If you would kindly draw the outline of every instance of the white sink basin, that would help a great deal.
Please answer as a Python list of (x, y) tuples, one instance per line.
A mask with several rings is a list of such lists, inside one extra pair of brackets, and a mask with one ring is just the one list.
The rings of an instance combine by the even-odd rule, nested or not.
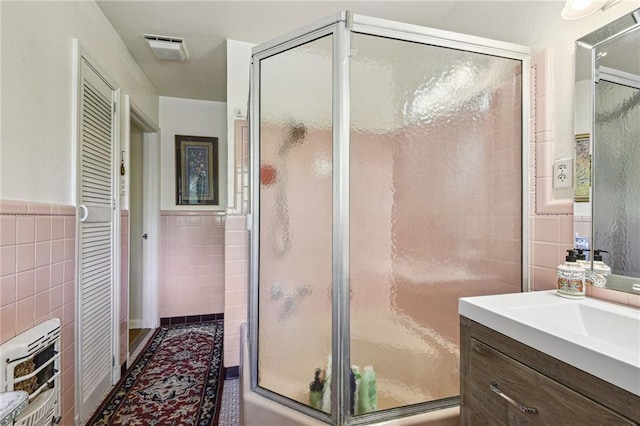
[(593, 306), (582, 303), (572, 303), (568, 304), (557, 304), (516, 307), (511, 309), (518, 311), (532, 324), (540, 323), (549, 326), (555, 326), (567, 332), (579, 334), (594, 339), (598, 339), (610, 344), (616, 345), (625, 350), (638, 352), (640, 345), (640, 319), (637, 312), (619, 312), (614, 309), (603, 309), (610, 306)]
[(571, 300), (560, 297), (553, 291), (536, 292), (463, 298), (459, 301), (459, 313), (464, 316), (609, 382), (640, 396), (640, 310), (591, 298), (580, 300)]

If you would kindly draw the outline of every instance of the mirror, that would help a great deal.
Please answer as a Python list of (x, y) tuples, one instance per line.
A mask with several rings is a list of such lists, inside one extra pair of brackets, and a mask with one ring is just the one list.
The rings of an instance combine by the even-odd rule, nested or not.
[[(576, 41), (575, 131), (576, 137), (576, 181), (574, 195), (574, 231), (576, 247), (603, 251), (601, 260), (612, 269), (605, 287), (628, 292), (640, 292), (640, 211), (640, 8), (632, 12)], [(599, 264), (592, 262), (592, 269), (597, 272)]]

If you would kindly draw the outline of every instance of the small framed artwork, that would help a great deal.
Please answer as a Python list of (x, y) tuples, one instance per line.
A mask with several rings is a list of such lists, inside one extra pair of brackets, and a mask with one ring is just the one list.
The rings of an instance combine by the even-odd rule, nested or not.
[(591, 184), (591, 166), (590, 143), (590, 134), (579, 134), (575, 136), (576, 157), (575, 170), (575, 179), (574, 202), (589, 202), (589, 192)]
[(175, 135), (176, 157), (176, 205), (219, 205), (218, 146), (218, 138), (210, 137)]

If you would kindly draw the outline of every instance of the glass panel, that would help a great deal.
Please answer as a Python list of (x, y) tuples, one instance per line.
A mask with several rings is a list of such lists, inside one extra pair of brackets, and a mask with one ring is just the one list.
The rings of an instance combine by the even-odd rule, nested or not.
[(522, 196), (521, 61), (360, 34), (353, 35), (353, 58), (351, 64), (350, 246), (351, 322), (351, 363), (357, 366), (360, 374), (356, 414), (459, 396), (459, 324), (457, 304), (458, 297), (521, 291), (521, 220)]
[[(332, 36), (328, 36), (262, 60), (260, 64), (260, 191), (258, 385), (301, 403), (309, 404), (312, 395), (315, 407), (330, 412), (330, 397), (324, 406), (319, 400), (324, 392), (324, 374), (331, 351), (332, 207)], [(313, 386), (314, 393), (310, 395), (316, 369), (322, 369), (319, 379)]]
[(640, 216), (640, 174), (638, 170), (640, 159), (640, 89), (606, 81), (601, 79), (596, 85), (595, 110), (594, 175), (593, 194), (594, 248), (609, 251), (603, 254), (603, 261), (612, 268), (612, 273), (627, 276), (640, 277)]

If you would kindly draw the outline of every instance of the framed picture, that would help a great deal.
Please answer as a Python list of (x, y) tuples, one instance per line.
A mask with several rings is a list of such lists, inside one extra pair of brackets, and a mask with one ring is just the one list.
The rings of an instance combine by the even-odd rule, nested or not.
[(176, 205), (219, 205), (218, 146), (218, 138), (180, 135), (175, 135), (176, 155)]
[(591, 166), (590, 143), (590, 134), (579, 134), (575, 136), (576, 151), (575, 179), (574, 202), (589, 202), (589, 192), (591, 184)]

